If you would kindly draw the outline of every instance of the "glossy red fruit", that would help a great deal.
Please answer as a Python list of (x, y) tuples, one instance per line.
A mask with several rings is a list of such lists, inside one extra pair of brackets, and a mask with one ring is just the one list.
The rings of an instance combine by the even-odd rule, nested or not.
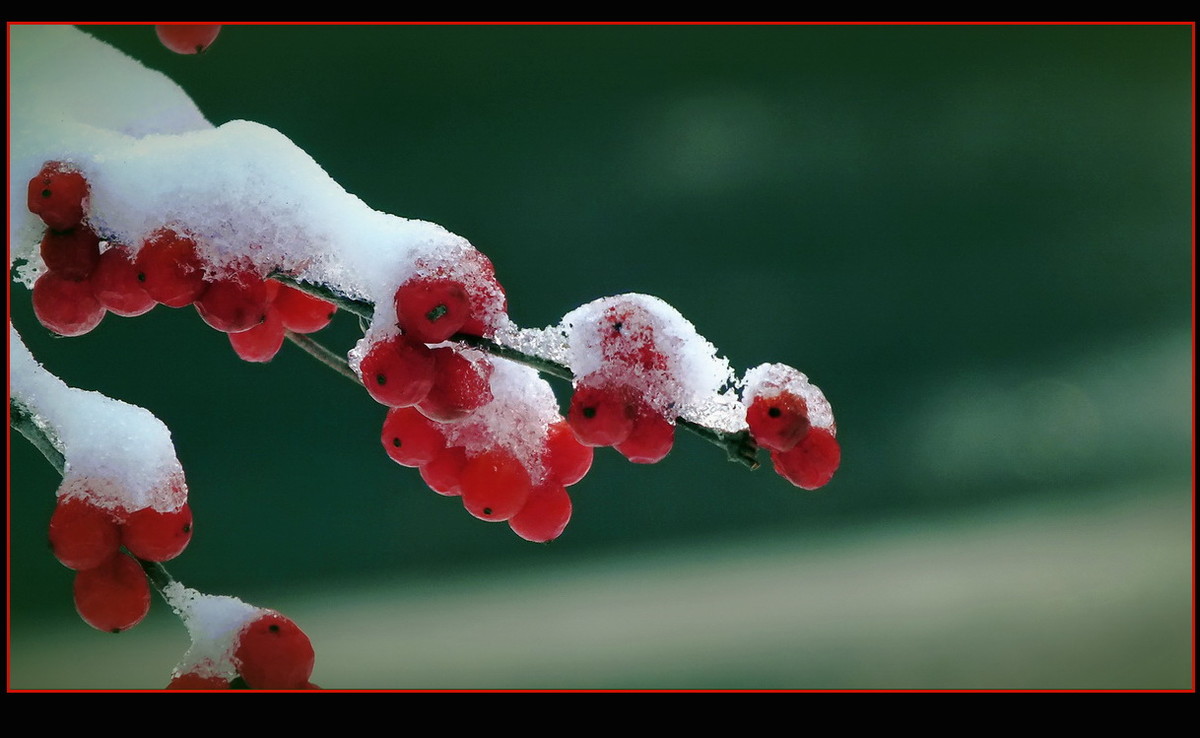
[(593, 448), (580, 443), (568, 423), (564, 421), (559, 421), (550, 425), (547, 432), (546, 445), (543, 461), (546, 468), (547, 477), (564, 486), (570, 486), (581, 480), (590, 469), (594, 456)]
[(88, 278), (94, 271), (100, 259), (99, 238), (90, 228), (80, 225), (68, 231), (46, 230), (40, 245), (40, 252), (43, 260), (49, 270), (66, 279), (78, 281)]
[(395, 296), (395, 306), (399, 325), (407, 336), (425, 343), (440, 343), (459, 331), (469, 316), (469, 305), (466, 291), (461, 284), (450, 279), (418, 277), (409, 280), (398, 289)]
[(315, 653), (308, 637), (293, 621), (275, 612), (268, 612), (249, 624), (239, 633), (237, 646), (234, 655), (240, 675), (252, 689), (303, 689), (309, 683), (315, 660)]
[(425, 482), (433, 491), (445, 496), (458, 496), (462, 494), (461, 479), (468, 460), (464, 449), (460, 446), (452, 446), (444, 449), (437, 454), (432, 461), (420, 467), (420, 475)]
[(510, 454), (495, 448), (469, 459), (462, 472), (461, 483), (463, 504), (474, 517), (489, 521), (504, 521), (517, 514), (525, 504), (531, 489), (531, 480), (524, 466)]
[(152, 508), (145, 508), (129, 514), (121, 528), (121, 542), (130, 553), (143, 560), (161, 562), (171, 560), (180, 554), (188, 545), (192, 536), (193, 517), (189, 506), (185, 503), (178, 511), (161, 512)]
[(76, 281), (63, 278), (52, 272), (47, 272), (38, 278), (32, 289), (32, 301), (35, 314), (44, 327), (62, 336), (78, 336), (88, 333), (102, 322), (106, 310), (93, 295), (89, 281)]
[(413, 408), (394, 408), (388, 411), (381, 434), (381, 442), (389, 456), (398, 463), (407, 467), (420, 467), (433, 461), (446, 446), (446, 439), (438, 425)]
[(78, 497), (59, 498), (49, 526), (49, 540), (54, 556), (65, 566), (76, 571), (95, 568), (118, 553), (121, 541), (120, 531), (117, 521), (110, 512), (94, 505), (88, 500)]
[(188, 672), (176, 675), (164, 689), (168, 690), (227, 690), (232, 688), (228, 679), (218, 675), (205, 676), (192, 672)]
[(289, 285), (279, 284), (278, 293), (274, 298), (273, 305), (278, 311), (283, 324), (287, 329), (297, 333), (305, 334), (318, 331), (327, 326), (338, 308), (331, 303), (308, 294)]
[(630, 394), (625, 388), (608, 385), (598, 386), (584, 383), (576, 387), (572, 397), (567, 420), (580, 443), (590, 446), (613, 446), (628, 438), (634, 427), (635, 409), (631, 401)]
[(673, 446), (675, 427), (670, 421), (652, 410), (643, 406), (637, 412), (632, 431), (626, 439), (615, 445), (615, 449), (633, 463), (650, 464), (657, 463), (668, 455)]
[(232, 347), (239, 357), (245, 361), (260, 363), (269, 362), (280, 351), (286, 335), (285, 328), (274, 305), (268, 305), (265, 320), (260, 324), (244, 331), (227, 334)]
[(490, 387), (490, 380), (493, 369), (489, 357), (481, 356), (473, 360), (449, 347), (432, 349), (435, 364), (434, 369), (434, 382), (426, 397), (416, 405), (418, 410), (427, 417), (438, 422), (452, 422), (466, 416), (492, 401), (493, 397)]
[(550, 482), (533, 488), (523, 508), (508, 521), (511, 529), (520, 537), (531, 542), (543, 543), (555, 539), (561, 535), (570, 519), (572, 510), (572, 504), (568, 493), (564, 486)]
[(69, 165), (61, 162), (47, 162), (36, 176), (31, 179), (28, 186), (27, 206), (30, 211), (39, 216), (50, 229), (64, 231), (74, 228), (82, 222), (88, 204), (89, 190), (87, 181), (83, 174)]
[(436, 369), (434, 356), (429, 348), (422, 343), (412, 341), (399, 335), (376, 342), (360, 362), (360, 371), (365, 388), (377, 402), (392, 407), (408, 407), (423, 401), (434, 386)]
[(97, 567), (77, 572), (74, 583), (74, 599), (77, 611), (86, 623), (99, 630), (116, 633), (130, 628), (139, 623), (149, 611), (151, 592), (146, 576), (138, 562), (129, 556), (119, 552)]
[(221, 29), (221, 24), (161, 24), (155, 26), (156, 33), (161, 43), (167, 48), (179, 54), (191, 55), (203, 53), (215, 41)]
[(151, 310), (157, 303), (146, 291), (127, 247), (120, 245), (111, 245), (108, 249), (100, 254), (98, 262), (89, 279), (93, 295), (108, 311), (123, 317), (135, 317)]
[(237, 267), (212, 280), (194, 302), (197, 312), (210, 327), (226, 333), (238, 333), (259, 325), (265, 321), (269, 302), (266, 281), (251, 267)]
[(840, 464), (840, 446), (835, 438), (827, 428), (814, 427), (798, 444), (788, 451), (781, 452), (775, 451), (770, 453), (776, 472), (798, 487), (809, 490), (820, 488), (830, 481)]
[(194, 241), (169, 229), (162, 229), (153, 234), (144, 244), (134, 261), (138, 276), (146, 291), (156, 302), (175, 308), (184, 307), (193, 303), (207, 288), (203, 263), (200, 258)]
[(803, 439), (808, 432), (810, 427), (807, 406), (804, 398), (787, 392), (781, 392), (770, 396), (761, 395), (755, 398), (747, 409), (746, 417), (752, 437), (761, 446), (773, 451), (788, 451)]

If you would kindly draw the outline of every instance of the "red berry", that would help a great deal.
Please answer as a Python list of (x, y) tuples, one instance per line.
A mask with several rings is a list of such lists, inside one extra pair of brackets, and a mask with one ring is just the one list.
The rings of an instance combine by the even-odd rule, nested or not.
[(662, 460), (669, 453), (673, 446), (675, 427), (670, 421), (651, 409), (641, 406), (637, 413), (632, 431), (626, 439), (615, 445), (615, 449), (633, 463), (652, 464)]
[(533, 488), (523, 508), (508, 521), (511, 529), (520, 537), (531, 542), (544, 543), (559, 537), (570, 520), (572, 509), (570, 497), (564, 486), (552, 483), (547, 483)]
[(634, 427), (635, 410), (630, 400), (630, 393), (623, 387), (580, 384), (574, 391), (568, 413), (567, 420), (579, 441), (587, 446), (613, 446), (628, 438)]
[(389, 456), (398, 463), (407, 467), (420, 467), (433, 461), (442, 450), (446, 448), (446, 438), (438, 426), (413, 408), (393, 408), (388, 412), (381, 434), (381, 441)]
[(756, 397), (748, 408), (746, 416), (752, 436), (759, 445), (773, 451), (787, 451), (794, 447), (808, 432), (810, 427), (807, 406), (804, 398), (788, 392), (781, 392), (771, 396), (761, 395)]
[(397, 290), (395, 297), (395, 305), (398, 323), (407, 335), (424, 343), (440, 343), (459, 331), (469, 316), (469, 305), (467, 295), (461, 284), (449, 279), (425, 278), (418, 277), (408, 281)]
[(788, 451), (781, 452), (775, 451), (770, 453), (776, 472), (787, 479), (794, 485), (804, 489), (813, 490), (823, 486), (830, 480), (840, 464), (840, 447), (836, 439), (828, 429), (814, 426), (799, 444)]
[(78, 497), (65, 497), (60, 499), (50, 520), (49, 537), (51, 547), (56, 558), (65, 566), (74, 570), (84, 570), (97, 567), (116, 554), (120, 548), (121, 538), (118, 523), (110, 512), (94, 505), (86, 499)]
[(159, 303), (178, 308), (192, 304), (207, 288), (203, 264), (198, 254), (195, 242), (168, 229), (162, 229), (153, 234), (145, 243), (135, 259), (138, 276), (148, 294)]
[(49, 270), (64, 278), (76, 281), (87, 279), (94, 271), (100, 259), (99, 238), (90, 228), (81, 225), (68, 231), (47, 230), (43, 237), (40, 247), (41, 256)]
[(430, 349), (422, 343), (407, 340), (404, 336), (395, 336), (375, 343), (360, 362), (360, 371), (364, 385), (375, 401), (390, 407), (409, 407), (424, 400), (435, 383), (435, 359)]
[(64, 336), (79, 336), (87, 333), (99, 325), (106, 312), (104, 308), (93, 295), (89, 281), (75, 281), (63, 278), (52, 272), (47, 272), (38, 278), (32, 290), (32, 301), (35, 314), (41, 323), (51, 331)]
[(530, 477), (524, 466), (510, 454), (497, 448), (469, 459), (462, 473), (461, 482), (463, 504), (474, 517), (489, 521), (506, 521), (520, 511), (528, 498), (531, 488)]
[(64, 231), (77, 227), (82, 221), (86, 210), (89, 193), (88, 183), (80, 172), (61, 162), (47, 162), (40, 172), (29, 181), (27, 205), (30, 211), (39, 216), (48, 227), (54, 230)]
[(425, 398), (417, 404), (418, 410), (427, 417), (438, 422), (453, 422), (490, 403), (493, 397), (490, 387), (490, 380), (493, 369), (489, 359), (485, 355), (473, 360), (449, 347), (432, 349), (435, 364), (433, 385)]
[(202, 53), (216, 40), (222, 26), (218, 24), (161, 24), (155, 26), (156, 33), (161, 43), (167, 48), (179, 54), (189, 55)]
[(451, 446), (444, 449), (438, 453), (432, 461), (420, 467), (420, 475), (425, 482), (433, 491), (445, 496), (457, 496), (462, 494), (461, 482), (462, 474), (468, 462), (464, 448), (457, 446)]
[(268, 306), (265, 320), (260, 324), (244, 331), (227, 334), (232, 347), (239, 357), (245, 361), (261, 363), (271, 361), (281, 348), (285, 337), (285, 328), (273, 304)]
[(158, 303), (146, 292), (127, 247), (113, 244), (101, 254), (97, 264), (90, 277), (93, 295), (108, 311), (123, 317), (133, 317), (146, 313)]
[(185, 672), (174, 677), (164, 689), (171, 690), (225, 690), (232, 689), (229, 680), (224, 677), (217, 675), (204, 676), (193, 672)]
[(240, 675), (252, 689), (302, 689), (309, 683), (315, 660), (315, 653), (307, 635), (292, 621), (276, 612), (268, 612), (249, 624), (240, 632), (234, 656)]
[(128, 629), (139, 623), (150, 610), (150, 589), (146, 576), (138, 562), (129, 556), (118, 553), (97, 567), (77, 572), (74, 583), (74, 599), (77, 610), (83, 620), (96, 629), (115, 633)]
[(592, 447), (580, 443), (567, 422), (559, 421), (550, 425), (547, 434), (544, 461), (548, 478), (556, 481), (563, 486), (570, 486), (581, 480), (590, 469), (594, 455)]
[(152, 508), (146, 508), (131, 513), (126, 519), (121, 529), (121, 542), (130, 553), (143, 560), (159, 562), (171, 560), (180, 554), (186, 548), (192, 537), (192, 514), (189, 506), (185, 503), (179, 510), (168, 512), (161, 512)]
[(274, 298), (273, 304), (278, 311), (285, 327), (297, 333), (305, 334), (318, 331), (328, 325), (337, 309), (335, 305), (290, 286), (279, 283), (278, 293)]
[(224, 275), (211, 281), (194, 303), (197, 311), (205, 322), (215, 329), (227, 333), (239, 333), (265, 322), (268, 304), (268, 291), (265, 280), (254, 270), (248, 267), (236, 267)]

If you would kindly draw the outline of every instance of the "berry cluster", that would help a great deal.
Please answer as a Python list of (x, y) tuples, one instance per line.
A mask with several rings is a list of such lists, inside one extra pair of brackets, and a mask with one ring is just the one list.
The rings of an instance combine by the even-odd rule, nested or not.
[(831, 408), (823, 393), (801, 372), (782, 364), (764, 364), (747, 371), (743, 396), (751, 435), (760, 446), (769, 450), (775, 471), (796, 486), (805, 489), (816, 489), (828, 483), (840, 464), (840, 447), (836, 439), (836, 427)]
[(131, 628), (146, 616), (150, 602), (150, 587), (138, 559), (159, 563), (175, 558), (186, 548), (192, 536), (192, 514), (186, 502), (176, 509), (163, 511), (150, 507), (130, 511), (120, 506), (104, 506), (85, 479), (64, 483), (49, 525), (49, 540), (54, 555), (65, 566), (75, 571), (74, 597), (77, 610), (85, 622), (102, 631), (119, 632)]
[(287, 329), (299, 333), (315, 332), (327, 325), (336, 309), (334, 305), (265, 277), (261, 269), (242, 259), (219, 266), (205, 261), (195, 239), (165, 227), (151, 234), (136, 252), (124, 244), (101, 238), (86, 222), (89, 186), (82, 173), (61, 162), (48, 162), (29, 183), (27, 207), (46, 224), (40, 251), (47, 270), (33, 285), (33, 307), (41, 324), (63, 336), (80, 336), (98, 326), (107, 311), (127, 318), (144, 314), (158, 304), (179, 308), (193, 305), (206, 324), (228, 335), (234, 351), (246, 361), (268, 362), (281, 347)]

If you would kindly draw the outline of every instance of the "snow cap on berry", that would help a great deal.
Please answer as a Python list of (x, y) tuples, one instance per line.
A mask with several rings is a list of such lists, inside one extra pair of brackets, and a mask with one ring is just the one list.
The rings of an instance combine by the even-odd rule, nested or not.
[(179, 509), (187, 500), (187, 490), (169, 431), (161, 421), (145, 409), (93, 392), (70, 387), (42, 367), (31, 355), (18, 334), (10, 325), (10, 366), (12, 398), (33, 413), (33, 421), (47, 430), (65, 459), (64, 479), (58, 497), (85, 496), (101, 507), (131, 511), (150, 507), (165, 512)]
[(764, 363), (747, 370), (743, 379), (742, 401), (747, 408), (760, 396), (769, 398), (786, 393), (803, 398), (806, 403), (809, 423), (813, 427), (828, 429), (836, 437), (836, 425), (830, 404), (821, 390), (810, 382), (805, 374), (792, 367), (777, 363)]
[(231, 680), (238, 675), (233, 659), (238, 635), (245, 627), (269, 611), (248, 604), (235, 597), (203, 594), (174, 581), (164, 591), (167, 601), (187, 628), (192, 644), (172, 673), (174, 677), (188, 672), (207, 677), (218, 676)]
[(681, 417), (721, 429), (738, 430), (744, 428), (744, 412), (736, 407), (736, 399), (731, 390), (733, 376), (727, 359), (717, 355), (715, 347), (696, 331), (695, 326), (670, 305), (659, 298), (640, 294), (622, 294), (593, 301), (570, 312), (561, 321), (559, 329), (567, 338), (567, 359), (577, 381), (628, 386), (656, 412), (670, 419)]

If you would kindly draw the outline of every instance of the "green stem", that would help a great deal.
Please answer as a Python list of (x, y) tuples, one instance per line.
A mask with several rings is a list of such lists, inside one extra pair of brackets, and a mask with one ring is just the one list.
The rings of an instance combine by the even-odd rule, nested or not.
[(61, 476), (65, 473), (65, 458), (55, 444), (56, 438), (51, 435), (50, 431), (35, 421), (34, 413), (14, 399), (10, 399), (10, 424), (12, 428), (18, 431), (28, 439), (34, 447), (38, 449)]

